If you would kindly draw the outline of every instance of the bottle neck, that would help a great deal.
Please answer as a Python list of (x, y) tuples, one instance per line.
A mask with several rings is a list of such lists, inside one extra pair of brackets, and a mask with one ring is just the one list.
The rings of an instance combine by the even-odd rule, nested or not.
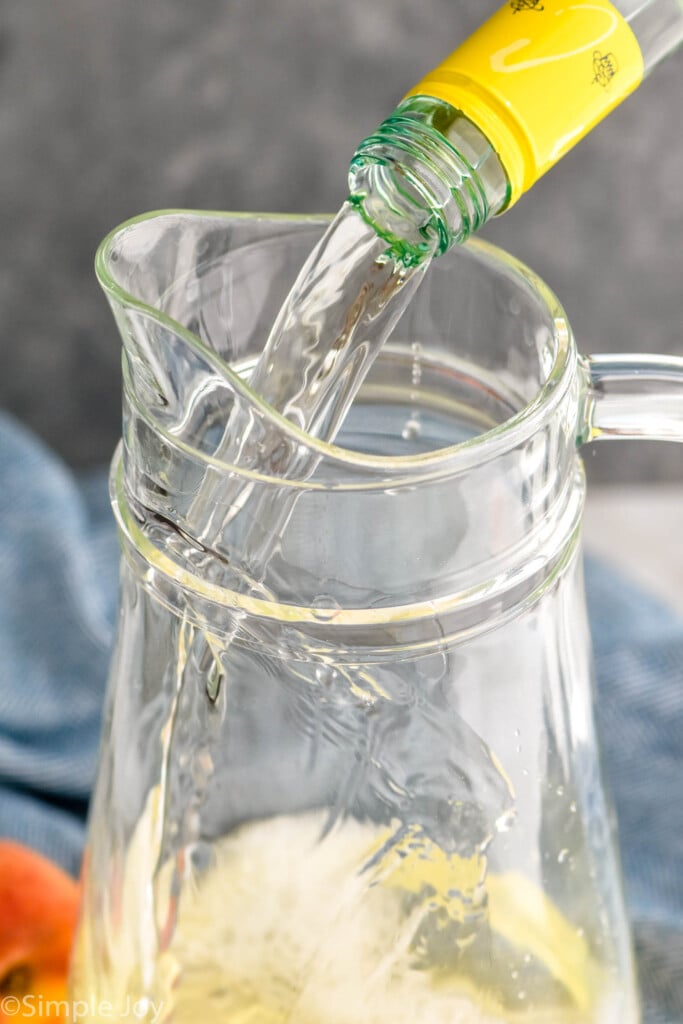
[(506, 207), (510, 193), (508, 179), (497, 155), (488, 139), (464, 114), (444, 101), (426, 96), (411, 96), (400, 104), (358, 148), (351, 162), (349, 175), (350, 201), (379, 235), (385, 238), (406, 263), (414, 263), (446, 251), (454, 245), (463, 242), (491, 217)]
[(683, 43), (683, 0), (613, 0), (615, 7), (619, 10), (637, 39), (642, 53), (644, 70), (646, 76), (654, 67)]

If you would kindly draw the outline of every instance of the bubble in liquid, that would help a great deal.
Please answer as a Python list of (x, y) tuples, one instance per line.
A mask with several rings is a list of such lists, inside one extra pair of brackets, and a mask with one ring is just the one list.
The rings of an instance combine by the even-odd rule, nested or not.
[(516, 820), (517, 813), (515, 807), (508, 809), (496, 819), (495, 824), (496, 830), (500, 833), (508, 832), (513, 826)]
[(519, 728), (515, 728), (514, 733), (514, 738), (518, 741), (515, 745), (515, 750), (518, 755), (522, 753), (521, 735), (521, 731)]
[(563, 848), (558, 855), (558, 863), (563, 864), (568, 860), (570, 851), (566, 848)]
[(411, 416), (406, 422), (402, 432), (402, 436), (404, 440), (410, 440), (418, 438), (421, 434), (421, 425), (419, 421), (415, 416)]
[(411, 343), (411, 349), (413, 356), (413, 360), (411, 370), (411, 382), (414, 388), (421, 384), (422, 372), (421, 358), (422, 350), (420, 343), (416, 342)]
[(311, 605), (312, 611), (315, 618), (321, 621), (329, 621), (333, 619), (340, 609), (340, 605), (332, 596), (325, 594), (319, 594), (312, 600)]

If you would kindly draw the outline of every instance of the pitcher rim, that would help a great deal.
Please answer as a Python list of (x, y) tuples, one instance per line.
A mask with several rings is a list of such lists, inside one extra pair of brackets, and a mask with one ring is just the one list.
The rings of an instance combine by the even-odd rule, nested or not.
[[(322, 226), (329, 224), (334, 215), (242, 212), (167, 208), (146, 212), (122, 222), (107, 234), (97, 248), (95, 259), (95, 274), (105, 294), (118, 305), (136, 310), (177, 334), (205, 360), (230, 381), (231, 387), (282, 433), (326, 459), (362, 472), (374, 471), (378, 476), (395, 478), (398, 471), (401, 480), (449, 475), (483, 464), (517, 447), (538, 431), (562, 401), (572, 382), (571, 370), (576, 361), (574, 341), (569, 320), (557, 296), (535, 271), (500, 247), (479, 238), (472, 238), (459, 248), (479, 253), (512, 271), (533, 293), (550, 315), (556, 347), (552, 364), (542, 385), (531, 400), (510, 417), (486, 431), (452, 445), (417, 454), (385, 455), (365, 453), (317, 438), (298, 427), (260, 397), (238, 373), (197, 335), (168, 315), (129, 292), (116, 281), (110, 269), (112, 246), (125, 232), (148, 221), (169, 218), (205, 218), (218, 220), (261, 221)], [(168, 432), (155, 420), (152, 427), (169, 442), (186, 450), (205, 464), (220, 469), (243, 470), (186, 443)], [(281, 479), (247, 471), (246, 475), (304, 488), (321, 486), (311, 481)], [(446, 254), (438, 258), (440, 263), (449, 258)], [(345, 484), (353, 490), (354, 483)]]

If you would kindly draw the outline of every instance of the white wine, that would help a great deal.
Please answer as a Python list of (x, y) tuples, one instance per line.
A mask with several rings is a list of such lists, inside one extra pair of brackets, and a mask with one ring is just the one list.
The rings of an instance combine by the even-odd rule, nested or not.
[[(245, 825), (213, 845), (209, 865), (200, 873), (189, 872), (180, 895), (172, 938), (150, 967), (157, 984), (155, 992), (143, 991), (144, 964), (132, 963), (125, 923), (105, 959), (95, 966), (87, 962), (88, 935), (82, 932), (77, 953), (75, 998), (87, 1002), (93, 992), (122, 1010), (147, 998), (150, 1022), (239, 1024), (451, 1024), (605, 1024), (633, 1022), (590, 951), (585, 937), (521, 874), (486, 875), (483, 861), (450, 857), (415, 834), (403, 831), (399, 840), (391, 829), (348, 819), (325, 834), (325, 814), (317, 812), (267, 819)], [(146, 856), (145, 832), (140, 830), (130, 849), (124, 885), (135, 885), (136, 857)], [(495, 967), (477, 951), (492, 942), (509, 944), (509, 956), (498, 959)], [(480, 893), (480, 907), (464, 907), (462, 893), (474, 882)], [(168, 890), (169, 865), (164, 866), (156, 890)]]

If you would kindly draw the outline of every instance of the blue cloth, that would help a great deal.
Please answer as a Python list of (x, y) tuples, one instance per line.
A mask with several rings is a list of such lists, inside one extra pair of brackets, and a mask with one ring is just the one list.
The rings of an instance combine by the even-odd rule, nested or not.
[[(19, 424), (0, 413), (0, 835), (11, 836), (47, 854), (73, 872), (77, 872), (83, 841), (83, 822), (96, 763), (102, 701), (116, 617), (118, 550), (104, 470), (79, 480)], [(628, 900), (633, 922), (648, 1024), (679, 1024), (683, 1019), (683, 622), (667, 608), (604, 565), (587, 560), (587, 589), (597, 669), (598, 705), (605, 765), (618, 813)]]
[(108, 497), (105, 471), (81, 487), (67, 468), (16, 422), (0, 414), (0, 834), (16, 838), (52, 857), (71, 871), (77, 872), (83, 838), (83, 822), (97, 758), (103, 693), (112, 641), (117, 596), (118, 548)]

